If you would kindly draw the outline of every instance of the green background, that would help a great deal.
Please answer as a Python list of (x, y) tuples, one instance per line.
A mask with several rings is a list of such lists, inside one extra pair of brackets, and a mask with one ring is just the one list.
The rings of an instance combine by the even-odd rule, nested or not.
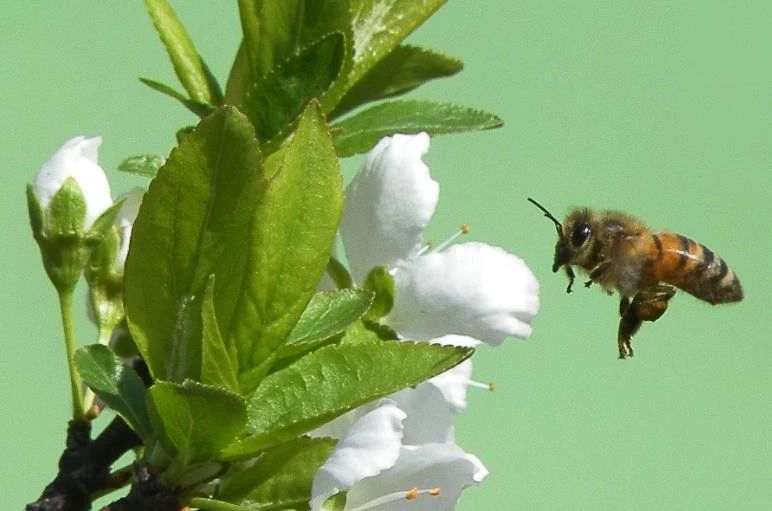
[[(440, 242), (465, 222), (473, 227), (468, 238), (500, 245), (524, 257), (542, 283), (542, 307), (531, 339), (478, 350), (475, 377), (498, 384), (495, 394), (471, 389), (469, 409), (457, 419), (458, 443), (481, 458), (492, 473), (480, 488), (465, 491), (460, 509), (763, 509), (772, 501), (770, 266), (772, 224), (770, 18), (769, 2), (467, 1), (451, 2), (409, 39), (463, 58), (467, 67), (461, 75), (417, 90), (414, 97), (448, 100), (497, 112), (507, 123), (502, 130), (434, 139), (427, 159), (443, 193), (427, 237)], [(177, 84), (165, 55), (140, 2), (84, 1), (76, 2), (6, 2), (0, 11), (1, 186), (0, 301), (2, 431), (0, 475), (4, 508), (17, 509), (35, 497), (54, 474), (70, 400), (54, 293), (46, 279), (27, 223), (24, 186), (60, 143), (77, 134), (104, 135), (101, 158), (116, 194), (143, 181), (113, 171), (125, 155), (169, 152), (176, 128), (195, 121), (183, 108), (138, 83), (138, 75)], [(550, 273), (555, 228), (524, 199), (532, 195), (561, 217), (571, 205), (621, 209), (643, 218), (651, 227), (672, 229), (695, 238), (722, 254), (741, 278), (747, 298), (739, 305), (713, 307), (681, 294), (674, 299), (670, 311), (656, 324), (646, 324), (635, 340), (636, 358), (616, 360), (617, 301), (592, 288), (566, 296), (564, 276)], [(224, 78), (238, 41), (236, 9), (230, 2), (175, 2), (193, 38), (218, 77)], [(78, 323), (81, 338), (90, 342), (95, 333), (85, 319)], [(345, 164), (349, 177), (359, 159)]]

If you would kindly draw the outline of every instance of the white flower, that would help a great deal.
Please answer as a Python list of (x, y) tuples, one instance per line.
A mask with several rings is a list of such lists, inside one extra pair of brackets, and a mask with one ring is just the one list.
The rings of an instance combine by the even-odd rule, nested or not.
[(98, 148), (101, 143), (101, 137), (86, 138), (82, 135), (66, 141), (49, 160), (43, 164), (36, 177), (33, 188), (41, 208), (44, 212), (53, 198), (68, 178), (72, 177), (79, 187), (86, 205), (86, 211), (83, 230), (88, 231), (98, 217), (113, 204), (107, 177), (97, 161)]
[(531, 271), (521, 259), (497, 247), (475, 241), (451, 246), (445, 250), (411, 258), (398, 264), (394, 272), (395, 286), (394, 307), (384, 321), (406, 338), (429, 339), (450, 333), (470, 336), (496, 346), (509, 336), (528, 338), (532, 330), (530, 324), (538, 309), (538, 283)]
[[(481, 243), (464, 243), (445, 249), (445, 244), (424, 255), (422, 235), (438, 203), (439, 187), (421, 158), (429, 149), (429, 136), (424, 133), (416, 135), (396, 135), (380, 140), (346, 191), (346, 202), (340, 233), (355, 285), (361, 285), (372, 268), (384, 265), (395, 280), (393, 309), (380, 321), (394, 329), (400, 337), (461, 346), (474, 346), (481, 341), (497, 346), (508, 336), (527, 338), (531, 332), (531, 321), (538, 310), (538, 282), (522, 260), (500, 248)], [(317, 474), (312, 493), (312, 510), (318, 510), (326, 498), (347, 488), (346, 510), (453, 510), (463, 488), (480, 482), (488, 472), (478, 459), (455, 445), (452, 417), (466, 407), (466, 389), (471, 383), (472, 364), (469, 360), (415, 387), (391, 394), (388, 403), (405, 415), (399, 418), (401, 443), (397, 462), (373, 475), (373, 466), (387, 466), (385, 452), (394, 453), (380, 444), (381, 452), (368, 452), (372, 436), (384, 434), (366, 430), (375, 414), (388, 414), (381, 405), (368, 404), (351, 411), (313, 432), (315, 436), (329, 435), (343, 440)], [(413, 501), (411, 488), (420, 488), (422, 493), (439, 486), (439, 496), (421, 495)], [(396, 433), (385, 436), (395, 442)], [(360, 466), (358, 459), (369, 460)]]
[(478, 484), (487, 475), (487, 471), (477, 458), (451, 443), (431, 443), (420, 445), (406, 445), (402, 437), (402, 424), (406, 415), (392, 400), (384, 399), (372, 410), (356, 420), (314, 477), (310, 504), (312, 511), (318, 511), (326, 499), (341, 491), (347, 491), (345, 511), (362, 511), (369, 510), (392, 511), (453, 510), (462, 490), (468, 486)]
[(373, 267), (384, 265), (389, 266), (398, 261), (416, 254), (421, 247), (422, 234), (435, 210), (439, 197), (439, 184), (430, 177), (428, 168), (421, 158), (429, 149), (429, 136), (425, 132), (415, 135), (395, 135), (383, 138), (369, 154), (365, 163), (346, 190), (345, 207), (340, 229), (342, 239), (354, 281), (361, 283)]
[(417, 135), (396, 135), (382, 139), (371, 152), (365, 164), (346, 190), (346, 203), (341, 226), (341, 236), (354, 281), (360, 283), (374, 266), (385, 265), (395, 278), (394, 306), (390, 314), (382, 320), (404, 337), (426, 340), (450, 334), (469, 336), (497, 346), (508, 336), (527, 338), (531, 332), (530, 322), (538, 311), (538, 282), (522, 260), (500, 248), (481, 243), (465, 243), (421, 255), (422, 235), (437, 205), (440, 185), (429, 176), (429, 170), (421, 158), (429, 149), (429, 137), (425, 132)]
[(115, 223), (119, 231), (120, 245), (116, 255), (115, 266), (121, 269), (124, 267), (129, 247), (133, 224), (138, 214), (145, 192), (143, 188), (136, 186), (118, 198), (124, 200), (118, 212)]

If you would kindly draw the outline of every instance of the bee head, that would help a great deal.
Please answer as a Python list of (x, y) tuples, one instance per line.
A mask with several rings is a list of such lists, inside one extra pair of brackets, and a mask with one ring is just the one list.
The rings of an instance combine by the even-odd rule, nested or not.
[(555, 224), (558, 236), (555, 248), (554, 260), (552, 269), (555, 273), (562, 265), (570, 265), (582, 260), (589, 251), (591, 239), (593, 235), (592, 226), (592, 212), (585, 209), (575, 210), (568, 216), (563, 224), (547, 210), (532, 198), (527, 199), (543, 212), (545, 216)]
[(594, 236), (593, 227), (594, 224), (592, 212), (587, 209), (579, 209), (571, 212), (565, 220), (564, 225), (563, 234), (556, 244), (555, 257), (555, 261), (553, 267), (553, 271), (557, 271), (560, 266), (566, 264), (576, 264), (581, 265), (591, 255), (592, 240)]

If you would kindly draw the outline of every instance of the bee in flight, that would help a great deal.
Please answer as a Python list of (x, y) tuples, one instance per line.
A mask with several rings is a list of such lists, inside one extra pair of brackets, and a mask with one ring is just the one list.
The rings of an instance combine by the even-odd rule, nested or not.
[(576, 209), (570, 212), (562, 224), (545, 208), (533, 199), (527, 198), (556, 225), (558, 238), (555, 248), (553, 273), (564, 267), (569, 280), (567, 292), (571, 292), (575, 277), (573, 266), (577, 266), (590, 277), (585, 286), (597, 283), (610, 295), (615, 290), (620, 293), (618, 341), (619, 358), (632, 357), (631, 339), (644, 321), (655, 321), (663, 315), (677, 288), (711, 304), (735, 302), (742, 300), (743, 292), (737, 276), (724, 260), (704, 245), (679, 234), (668, 232), (652, 232), (640, 221), (626, 214), (612, 211), (596, 212), (589, 209)]

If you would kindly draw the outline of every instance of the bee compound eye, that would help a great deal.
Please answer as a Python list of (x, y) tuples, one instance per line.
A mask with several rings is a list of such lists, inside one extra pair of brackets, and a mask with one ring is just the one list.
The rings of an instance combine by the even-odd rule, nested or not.
[(573, 227), (571, 234), (571, 242), (573, 246), (578, 247), (582, 245), (588, 238), (591, 232), (591, 229), (588, 223), (580, 222)]

